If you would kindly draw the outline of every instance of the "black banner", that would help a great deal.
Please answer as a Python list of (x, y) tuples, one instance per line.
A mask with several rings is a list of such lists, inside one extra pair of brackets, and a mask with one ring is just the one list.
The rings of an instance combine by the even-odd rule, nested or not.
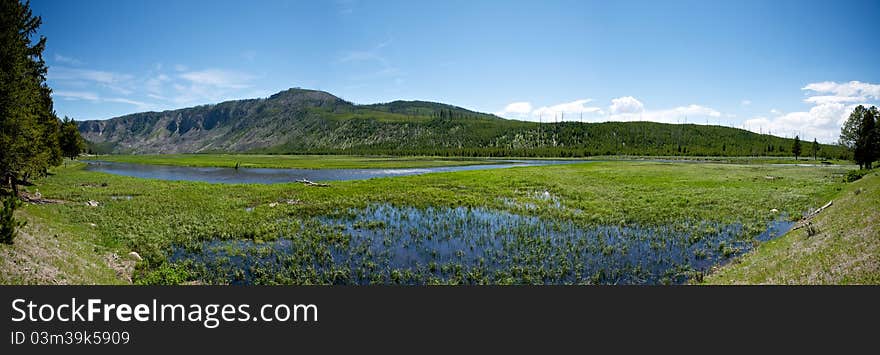
[(833, 343), (836, 350), (871, 342), (876, 336), (875, 324), (880, 314), (880, 287), (406, 287), (241, 287), (207, 286), (173, 287), (51, 286), (0, 286), (3, 304), (0, 310), (3, 325), (2, 354), (78, 352), (89, 353), (194, 352), (247, 352), (286, 348), (285, 354), (306, 351), (339, 352), (344, 350), (419, 353), (424, 351), (529, 350), (541, 351), (616, 347), (621, 350), (646, 349), (674, 349), (691, 344), (714, 344), (725, 349), (743, 347), (757, 340), (784, 343), (787, 349)]

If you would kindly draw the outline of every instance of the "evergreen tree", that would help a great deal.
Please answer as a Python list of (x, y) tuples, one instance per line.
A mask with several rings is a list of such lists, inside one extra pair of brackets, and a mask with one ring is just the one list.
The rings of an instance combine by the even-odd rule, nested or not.
[(801, 152), (801, 145), (800, 141), (799, 136), (796, 135), (792, 146), (792, 152), (795, 157), (796, 161), (797, 160)]
[(17, 183), (46, 173), (48, 167), (60, 164), (62, 159), (58, 141), (60, 127), (58, 118), (54, 114), (50, 88), (45, 84), (47, 68), (41, 54), (45, 48), (46, 38), (41, 36), (35, 44), (31, 40), (41, 23), (41, 18), (33, 16), (28, 3), (21, 3), (15, 0), (0, 0), (0, 148), (0, 186), (10, 187), (17, 194)]
[(65, 117), (61, 124), (60, 146), (63, 156), (72, 159), (76, 159), (85, 149), (85, 143), (79, 132), (76, 121)]
[(878, 153), (880, 153), (880, 133), (878, 133), (875, 116), (879, 115), (876, 107), (873, 107), (869, 110), (863, 110), (861, 117), (861, 123), (858, 127), (857, 134), (857, 138), (854, 149), (854, 158), (861, 168), (867, 169), (871, 169), (873, 162), (877, 160)]
[(811, 149), (814, 160), (817, 160), (817, 155), (820, 149), (820, 146), (816, 139), (814, 137), (814, 141)]
[(859, 136), (859, 128), (862, 123), (864, 115), (868, 112), (864, 106), (860, 105), (856, 107), (842, 127), (839, 139), (839, 144), (850, 150), (854, 150)]

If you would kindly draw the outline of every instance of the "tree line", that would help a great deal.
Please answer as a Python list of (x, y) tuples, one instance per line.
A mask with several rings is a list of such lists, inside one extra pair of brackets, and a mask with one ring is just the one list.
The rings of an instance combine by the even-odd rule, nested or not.
[(33, 15), (28, 2), (22, 3), (17, 0), (0, 0), (0, 198), (4, 199), (0, 213), (0, 242), (11, 243), (17, 226), (22, 224), (14, 219), (13, 212), (20, 204), (18, 186), (29, 183), (30, 179), (45, 175), (50, 167), (60, 165), (64, 157), (75, 158), (86, 146), (80, 136), (76, 122), (68, 118), (60, 120), (54, 111), (51, 90), (46, 83), (47, 66), (43, 58), (43, 52), (46, 46), (46, 39), (43, 35), (35, 39), (42, 18)]

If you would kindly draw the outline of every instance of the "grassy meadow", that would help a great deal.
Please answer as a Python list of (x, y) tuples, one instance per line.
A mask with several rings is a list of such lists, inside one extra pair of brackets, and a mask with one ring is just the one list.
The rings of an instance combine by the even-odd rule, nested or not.
[[(759, 244), (753, 240), (775, 219), (798, 219), (802, 213), (820, 206), (847, 188), (842, 178), (848, 167), (831, 166), (811, 167), (766, 165), (635, 162), (589, 162), (576, 164), (443, 173), (331, 183), (328, 188), (295, 184), (216, 184), (142, 179), (85, 171), (81, 162), (59, 167), (27, 189), (65, 203), (28, 205), (19, 213), (30, 221), (22, 243), (0, 247), (3, 283), (211, 283), (306, 284), (436, 284), (657, 283), (681, 282), (682, 278), (703, 277), (709, 264), (723, 262)], [(403, 158), (307, 157), (260, 156), (249, 161), (275, 167), (412, 167), (463, 161)], [(234, 163), (236, 157), (194, 155), (179, 165)], [(600, 258), (615, 265), (614, 270), (580, 268)], [(49, 250), (41, 260), (23, 260), (27, 248)], [(655, 262), (647, 266), (632, 262), (633, 255), (648, 255)], [(585, 235), (590, 231), (599, 244), (586, 244), (571, 237)], [(661, 239), (663, 234), (688, 236), (669, 245)], [(714, 240), (707, 236), (733, 231), (729, 239)], [(139, 162), (161, 163), (158, 157), (145, 156)], [(680, 249), (680, 254), (663, 254), (666, 247)], [(419, 263), (414, 267), (399, 267), (411, 261), (414, 257)], [(414, 217), (431, 223), (426, 226), (411, 222)], [(631, 235), (642, 242), (634, 244), (623, 239)], [(410, 227), (395, 230), (388, 221)], [(144, 260), (126, 256), (135, 250)], [(478, 236), (471, 240), (460, 238), (469, 234)], [(647, 270), (661, 265), (662, 271)], [(98, 201), (96, 208), (86, 202)]]

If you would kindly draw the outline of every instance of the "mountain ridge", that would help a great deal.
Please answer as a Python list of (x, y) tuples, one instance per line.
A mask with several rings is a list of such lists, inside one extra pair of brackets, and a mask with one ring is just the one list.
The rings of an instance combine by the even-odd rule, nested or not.
[[(578, 156), (623, 154), (634, 155), (762, 155), (773, 156), (790, 155), (791, 139), (759, 134), (739, 129), (719, 126), (646, 122), (561, 123), (544, 123), (510, 120), (448, 104), (418, 100), (356, 105), (325, 91), (291, 88), (265, 98), (234, 100), (173, 110), (134, 113), (105, 120), (79, 121), (80, 132), (89, 143), (89, 150), (96, 153), (148, 154), (189, 153), (363, 154), (495, 156)], [(823, 156), (842, 157), (847, 154), (841, 147), (822, 144)], [(804, 155), (808, 155), (809, 147), (805, 144)]]

